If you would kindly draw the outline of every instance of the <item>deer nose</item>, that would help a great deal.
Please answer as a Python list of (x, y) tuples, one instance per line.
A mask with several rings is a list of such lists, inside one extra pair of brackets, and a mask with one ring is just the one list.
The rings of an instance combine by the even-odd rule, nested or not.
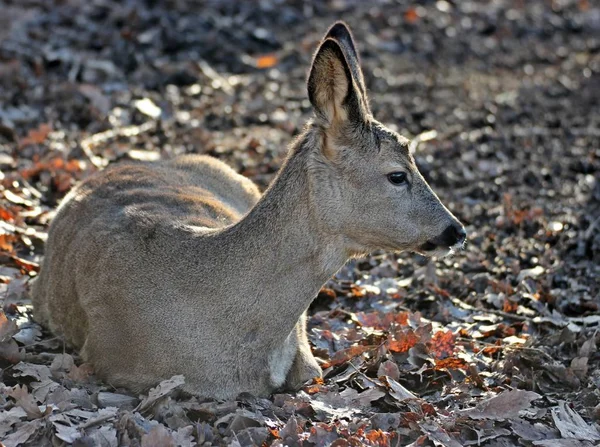
[(466, 238), (466, 232), (463, 226), (459, 224), (452, 224), (446, 228), (442, 234), (440, 239), (444, 245), (450, 247), (458, 244), (462, 244)]

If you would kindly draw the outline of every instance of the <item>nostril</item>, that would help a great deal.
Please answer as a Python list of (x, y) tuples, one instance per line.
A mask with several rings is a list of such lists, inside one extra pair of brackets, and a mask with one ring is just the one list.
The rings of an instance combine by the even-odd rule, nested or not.
[(444, 231), (441, 236), (441, 239), (444, 245), (450, 247), (457, 244), (461, 243), (465, 240), (466, 236), (466, 232), (462, 226), (456, 225), (449, 225)]
[(465, 241), (466, 239), (467, 234), (465, 229), (461, 226), (459, 227), (455, 227), (457, 242), (457, 243), (461, 243)]

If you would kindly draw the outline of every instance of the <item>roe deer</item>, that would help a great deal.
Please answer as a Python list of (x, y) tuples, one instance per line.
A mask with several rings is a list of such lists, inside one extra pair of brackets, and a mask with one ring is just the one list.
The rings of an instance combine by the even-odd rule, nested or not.
[(93, 364), (98, 375), (112, 384), (140, 391), (176, 374), (185, 375), (185, 391), (221, 399), (232, 398), (244, 391), (263, 396), (279, 388), (296, 389), (322, 372), (311, 352), (305, 329), (307, 308), (323, 284), (350, 258), (380, 249), (443, 255), (462, 245), (466, 234), (461, 224), (442, 204), (418, 170), (408, 150), (408, 141), (372, 118), (356, 49), (346, 24), (336, 22), (326, 34), (314, 57), (306, 88), (315, 116), (291, 146), (287, 159), (267, 191), (261, 196), (255, 184), (218, 160), (207, 156), (189, 155), (157, 163), (118, 163), (84, 181), (64, 199), (51, 225), (42, 270), (33, 288), (34, 314), (37, 320), (80, 350), (83, 358)]

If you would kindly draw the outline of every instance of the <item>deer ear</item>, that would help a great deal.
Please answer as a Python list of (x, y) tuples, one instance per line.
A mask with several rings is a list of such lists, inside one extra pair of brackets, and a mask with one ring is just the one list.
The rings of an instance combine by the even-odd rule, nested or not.
[(346, 59), (350, 67), (354, 80), (357, 84), (365, 101), (365, 106), (368, 107), (366, 91), (363, 74), (361, 68), (359, 55), (355, 45), (353, 37), (349, 27), (344, 22), (340, 21), (333, 24), (326, 34), (325, 38), (331, 38), (337, 41), (340, 45), (346, 57)]
[(329, 126), (335, 123), (350, 121), (358, 123), (365, 120), (366, 112), (362, 92), (355, 82), (352, 71), (340, 42), (331, 38), (327, 38), (321, 44), (314, 57), (307, 85), (309, 98), (319, 119)]

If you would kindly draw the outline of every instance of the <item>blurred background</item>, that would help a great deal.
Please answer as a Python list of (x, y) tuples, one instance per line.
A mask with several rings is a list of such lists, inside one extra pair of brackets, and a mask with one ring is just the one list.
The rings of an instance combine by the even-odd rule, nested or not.
[[(417, 255), (380, 253), (349, 263), (328, 283), (310, 309), (310, 340), (326, 368), (327, 383), (311, 390), (317, 397), (341, 384), (354, 393), (372, 387), (381, 374), (394, 378), (440, 410), (472, 405), (468, 399), (507, 386), (540, 392), (551, 402), (566, 398), (585, 418), (600, 420), (600, 357), (596, 351), (600, 318), (600, 2), (592, 0), (402, 0), (257, 1), (125, 0), (0, 0), (0, 295), (5, 313), (20, 322), (21, 333), (0, 343), (0, 358), (15, 364), (24, 357), (47, 363), (64, 347), (29, 321), (28, 281), (39, 270), (47, 226), (59, 201), (77, 181), (119, 159), (156, 160), (187, 152), (218, 156), (265, 189), (282, 163), (289, 143), (312, 114), (304, 85), (313, 52), (327, 29), (335, 20), (346, 20), (355, 34), (375, 118), (419, 143), (414, 155), (421, 170), (447, 207), (467, 226), (469, 237), (465, 251), (436, 262)], [(497, 436), (514, 433), (484, 420), (476, 431), (462, 431), (459, 445), (477, 443), (485, 429)], [(393, 390), (378, 405), (378, 411), (403, 408)], [(273, 404), (302, 413), (300, 401), (281, 398)], [(421, 429), (413, 425), (400, 436), (407, 444), (422, 435)], [(3, 379), (9, 386), (20, 382), (14, 369), (4, 371)], [(538, 412), (535, 420), (560, 428), (556, 418)], [(391, 427), (380, 421), (369, 426), (375, 431)], [(196, 440), (218, 431), (212, 428), (203, 434), (197, 426)], [(527, 441), (558, 435), (554, 428), (545, 434)], [(324, 437), (338, 430), (325, 425)], [(331, 421), (340, 414), (332, 413), (320, 421)], [(500, 445), (516, 445), (507, 436)]]
[[(330, 23), (341, 18), (352, 27), (359, 48), (374, 116), (407, 137), (423, 140), (415, 154), (420, 168), (444, 201), (470, 228), (469, 250), (457, 259), (462, 272), (484, 272), (508, 283), (524, 269), (553, 267), (553, 274), (542, 283), (545, 291), (571, 289), (573, 280), (587, 288), (581, 296), (565, 298), (588, 301), (598, 295), (597, 273), (600, 248), (598, 225), (600, 189), (598, 181), (600, 128), (600, 4), (589, 0), (398, 1), (222, 1), (2, 0), (0, 23), (0, 166), (5, 190), (2, 206), (36, 205), (26, 215), (27, 222), (43, 232), (48, 213), (76, 181), (108, 163), (123, 158), (151, 160), (186, 152), (209, 153), (231, 164), (265, 188), (284, 159), (287, 144), (312, 114), (304, 86), (311, 55)], [(14, 241), (21, 255), (36, 260), (41, 251), (35, 237), (25, 243), (17, 237)]]

